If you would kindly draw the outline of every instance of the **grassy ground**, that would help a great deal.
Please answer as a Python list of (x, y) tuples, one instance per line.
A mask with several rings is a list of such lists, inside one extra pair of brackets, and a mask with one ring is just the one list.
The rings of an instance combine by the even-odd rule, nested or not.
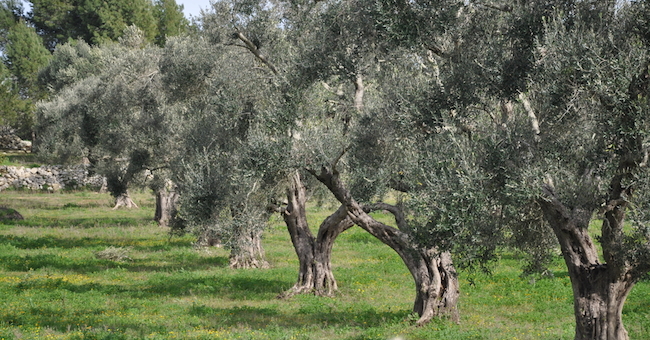
[[(0, 225), (0, 339), (395, 339), (572, 339), (573, 323), (570, 282), (558, 258), (554, 278), (535, 281), (519, 278), (520, 261), (512, 255), (503, 255), (492, 276), (461, 273), (461, 323), (457, 325), (447, 320), (438, 320), (425, 327), (414, 328), (409, 313), (414, 295), (412, 279), (400, 260), (391, 250), (357, 228), (344, 233), (335, 244), (333, 262), (341, 293), (334, 298), (301, 296), (279, 301), (276, 296), (293, 285), (297, 275), (297, 262), (288, 235), (279, 220), (273, 221), (263, 242), (273, 268), (265, 270), (233, 270), (228, 268), (228, 252), (219, 248), (197, 250), (192, 247), (193, 237), (172, 238), (150, 220), (153, 215), (153, 198), (145, 193), (136, 194), (135, 199), (142, 209), (111, 211), (112, 201), (108, 195), (87, 192), (60, 194), (35, 194), (24, 192), (2, 192), (0, 204), (18, 209), (26, 218), (24, 222)], [(632, 339), (650, 339), (650, 284), (644, 281), (635, 287), (625, 307), (624, 318)], [(108, 249), (124, 251), (129, 257), (120, 261), (98, 257), (97, 253)], [(312, 226), (326, 215), (329, 209), (311, 208)]]
[(20, 166), (31, 167), (37, 167), (41, 165), (35, 162), (36, 158), (35, 154), (30, 153), (18, 152), (14, 151), (0, 150), (0, 165)]

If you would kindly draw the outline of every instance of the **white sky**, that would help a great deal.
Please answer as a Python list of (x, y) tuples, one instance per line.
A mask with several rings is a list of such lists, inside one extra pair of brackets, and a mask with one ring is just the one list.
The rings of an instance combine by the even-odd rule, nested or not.
[(210, 4), (210, 0), (176, 0), (176, 3), (184, 6), (184, 14), (189, 20), (190, 16), (197, 17), (199, 16), (201, 9), (206, 10), (211, 8)]

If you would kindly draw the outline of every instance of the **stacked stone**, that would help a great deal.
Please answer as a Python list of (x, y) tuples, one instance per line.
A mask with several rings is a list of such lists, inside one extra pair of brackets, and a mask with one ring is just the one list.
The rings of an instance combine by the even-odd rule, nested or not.
[(29, 141), (24, 141), (10, 131), (7, 133), (3, 133), (6, 131), (0, 131), (0, 149), (7, 150), (27, 152), (30, 152), (33, 144)]
[(59, 166), (43, 166), (34, 168), (30, 168), (11, 166), (0, 166), (0, 190), (4, 190), (8, 188), (35, 190), (40, 190), (55, 191), (63, 189), (78, 189), (84, 187), (98, 189), (102, 188), (105, 184), (105, 179), (99, 175), (89, 176), (85, 165), (67, 167)]

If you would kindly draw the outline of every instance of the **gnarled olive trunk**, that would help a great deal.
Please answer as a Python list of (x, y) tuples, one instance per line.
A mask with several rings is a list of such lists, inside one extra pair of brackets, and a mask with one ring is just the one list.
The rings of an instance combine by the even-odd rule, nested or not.
[(106, 176), (107, 189), (115, 199), (115, 205), (112, 210), (115, 210), (122, 207), (129, 208), (139, 208), (131, 198), (128, 192), (128, 186), (133, 175), (129, 172), (124, 173), (118, 170), (113, 169), (113, 171), (110, 171)]
[[(351, 220), (356, 224), (374, 236), (397, 252), (409, 270), (415, 282), (416, 288), (416, 296), (413, 309), (420, 317), (416, 324), (422, 325), (428, 322), (434, 317), (447, 316), (456, 322), (459, 322), (458, 299), (460, 294), (457, 274), (451, 260), (451, 255), (447, 252), (440, 252), (433, 248), (424, 248), (419, 246), (406, 231), (402, 231), (408, 229), (405, 218), (399, 208), (386, 204), (378, 204), (371, 207), (363, 207), (356, 202), (340, 180), (337, 172), (323, 167), (320, 173), (312, 172), (334, 195), (345, 207)], [(390, 211), (394, 216), (399, 229), (394, 228), (375, 220), (367, 212), (375, 209), (384, 209)]]
[(622, 245), (622, 231), (626, 201), (622, 200), (610, 206), (603, 221), (601, 245), (606, 263), (600, 263), (597, 249), (589, 233), (588, 226), (593, 210), (586, 208), (568, 208), (555, 197), (554, 188), (546, 186), (545, 195), (540, 201), (541, 207), (559, 242), (572, 284), (576, 325), (575, 332), (575, 340), (625, 340), (629, 338), (622, 321), (622, 308), (629, 293), (638, 279), (638, 275), (634, 274), (634, 266), (621, 259), (620, 253), (614, 254)]
[(138, 208), (137, 204), (132, 200), (128, 192), (129, 191), (119, 194), (115, 199), (115, 205), (112, 210), (115, 210), (122, 207), (130, 209), (133, 208)]
[(156, 207), (155, 211), (154, 220), (162, 227), (167, 227), (172, 219), (176, 213), (177, 205), (179, 196), (172, 183), (167, 183), (166, 185), (156, 190)]
[[(635, 283), (627, 280), (612, 277), (611, 272), (607, 270), (607, 266), (603, 265), (589, 268), (584, 266), (570, 270), (570, 274), (574, 296), (574, 310), (576, 321), (576, 332), (575, 339), (584, 340), (590, 339), (601, 340), (624, 340), (629, 338), (622, 321), (622, 310), (626, 299)], [(575, 273), (572, 271), (581, 271)]]
[[(421, 263), (415, 263), (412, 265), (407, 265), (415, 280), (416, 286), (416, 297), (413, 309), (421, 317), (416, 323), (420, 325), (429, 322), (433, 317), (442, 316), (448, 316), (455, 322), (459, 322), (459, 312), (457, 307), (459, 295), (459, 285), (457, 275), (451, 259), (451, 254), (447, 252), (436, 254), (434, 250), (421, 250), (416, 260)], [(418, 273), (412, 273), (415, 269)]]
[(321, 223), (317, 237), (314, 237), (308, 225), (306, 215), (306, 200), (305, 189), (299, 174), (292, 175), (290, 188), (287, 190), (288, 206), (283, 212), (283, 216), (300, 263), (298, 279), (295, 285), (279, 297), (288, 297), (303, 293), (313, 293), (317, 295), (332, 296), (338, 289), (332, 270), (331, 261), (331, 254), (334, 241), (340, 234), (354, 225), (347, 216), (347, 212), (343, 206)]
[(237, 244), (232, 247), (230, 255), (230, 268), (268, 268), (270, 264), (266, 261), (264, 252), (261, 241), (262, 230), (254, 230), (250, 231), (246, 231), (238, 235)]

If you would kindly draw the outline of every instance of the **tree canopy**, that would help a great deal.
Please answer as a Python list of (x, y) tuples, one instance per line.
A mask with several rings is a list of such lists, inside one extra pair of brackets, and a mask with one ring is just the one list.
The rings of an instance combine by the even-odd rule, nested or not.
[(142, 30), (147, 41), (156, 43), (163, 46), (167, 36), (177, 35), (184, 32), (188, 25), (188, 21), (183, 17), (182, 6), (177, 5), (174, 0), (161, 0), (154, 2), (147, 0), (125, 1), (118, 0), (104, 1), (83, 1), (71, 0), (65, 1), (36, 0), (31, 1), (32, 9), (28, 16), (30, 21), (44, 39), (45, 45), (52, 51), (57, 45), (67, 42), (71, 39), (77, 40), (81, 39), (91, 44), (98, 44), (117, 40), (128, 26), (134, 25)]
[(52, 79), (41, 78), (45, 83), (39, 81), (39, 70), (47, 65), (54, 50), (69, 42), (80, 41), (93, 45), (114, 42), (121, 38), (126, 28), (133, 25), (139, 28), (143, 33), (146, 41), (155, 43), (163, 47), (167, 38), (187, 33), (189, 29), (189, 21), (183, 16), (182, 7), (173, 0), (163, 0), (152, 2), (148, 0), (130, 1), (31, 1), (31, 11), (27, 12), (22, 1), (4, 0), (0, 2), (0, 49), (3, 63), (11, 76), (3, 77), (7, 100), (3, 101), (2, 124), (15, 128), (22, 137), (33, 138), (34, 110), (35, 102), (45, 98), (48, 94), (47, 86), (52, 84)]

